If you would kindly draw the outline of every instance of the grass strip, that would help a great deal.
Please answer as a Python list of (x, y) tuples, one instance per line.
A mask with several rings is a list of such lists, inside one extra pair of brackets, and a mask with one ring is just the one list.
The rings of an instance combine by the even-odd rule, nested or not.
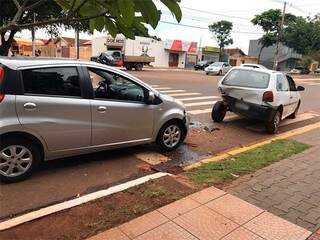
[(230, 180), (237, 178), (241, 175), (256, 171), (257, 170), (278, 161), (289, 157), (295, 154), (302, 152), (311, 146), (294, 140), (283, 139), (281, 140), (276, 140), (271, 143), (228, 158), (221, 161), (204, 164), (197, 168), (191, 170), (186, 173), (191, 180), (198, 184), (218, 184)]

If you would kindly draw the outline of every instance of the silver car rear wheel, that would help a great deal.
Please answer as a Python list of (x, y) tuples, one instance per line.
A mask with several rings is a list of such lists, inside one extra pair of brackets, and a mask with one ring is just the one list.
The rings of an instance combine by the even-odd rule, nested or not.
[(2, 176), (9, 177), (16, 177), (22, 175), (28, 171), (32, 164), (33, 160), (33, 156), (30, 150), (24, 146), (20, 145), (11, 145), (1, 150), (0, 155), (0, 173)]

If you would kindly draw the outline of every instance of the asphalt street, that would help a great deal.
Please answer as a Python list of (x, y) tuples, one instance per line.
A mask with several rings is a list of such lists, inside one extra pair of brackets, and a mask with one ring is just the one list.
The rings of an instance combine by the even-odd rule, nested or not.
[[(204, 72), (160, 70), (146, 70), (139, 72), (132, 71), (131, 73), (154, 87), (161, 92), (171, 95), (183, 101), (192, 117), (193, 126), (184, 145), (173, 153), (167, 154), (162, 154), (152, 146), (144, 146), (105, 152), (51, 161), (46, 163), (28, 180), (12, 184), (0, 184), (0, 220), (58, 202), (101, 189), (156, 171), (168, 171), (174, 173), (182, 166), (222, 151), (270, 137), (263, 130), (263, 126), (256, 122), (239, 118), (232, 114), (228, 114), (225, 122), (218, 124), (212, 122), (210, 115), (214, 102), (220, 99), (217, 89), (217, 83), (221, 76), (206, 76)], [(280, 128), (280, 132), (300, 127), (320, 120), (320, 103), (319, 99), (320, 81), (305, 79), (300, 79), (295, 82), (307, 88), (302, 94), (302, 103), (299, 117), (295, 120), (286, 120)]]

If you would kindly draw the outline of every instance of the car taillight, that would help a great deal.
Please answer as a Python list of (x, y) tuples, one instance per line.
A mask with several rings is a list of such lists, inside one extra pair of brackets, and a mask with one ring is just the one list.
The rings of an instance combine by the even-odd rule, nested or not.
[(2, 87), (4, 76), (4, 71), (3, 67), (0, 66), (0, 103), (2, 102), (5, 96), (4, 92), (3, 94), (2, 91)]
[(263, 100), (265, 102), (273, 102), (274, 100), (273, 92), (271, 91), (267, 91), (265, 92), (264, 92), (262, 101)]

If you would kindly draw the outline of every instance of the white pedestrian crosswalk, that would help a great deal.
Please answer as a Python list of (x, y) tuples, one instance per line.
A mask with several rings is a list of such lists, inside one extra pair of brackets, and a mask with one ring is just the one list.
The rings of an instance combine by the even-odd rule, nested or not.
[(220, 96), (208, 95), (204, 95), (201, 93), (197, 92), (193, 92), (181, 89), (175, 89), (171, 87), (165, 86), (155, 85), (151, 85), (155, 89), (160, 92), (164, 94), (167, 94), (183, 102), (186, 108), (188, 113), (195, 115), (206, 114), (211, 113), (212, 107), (220, 98)]

